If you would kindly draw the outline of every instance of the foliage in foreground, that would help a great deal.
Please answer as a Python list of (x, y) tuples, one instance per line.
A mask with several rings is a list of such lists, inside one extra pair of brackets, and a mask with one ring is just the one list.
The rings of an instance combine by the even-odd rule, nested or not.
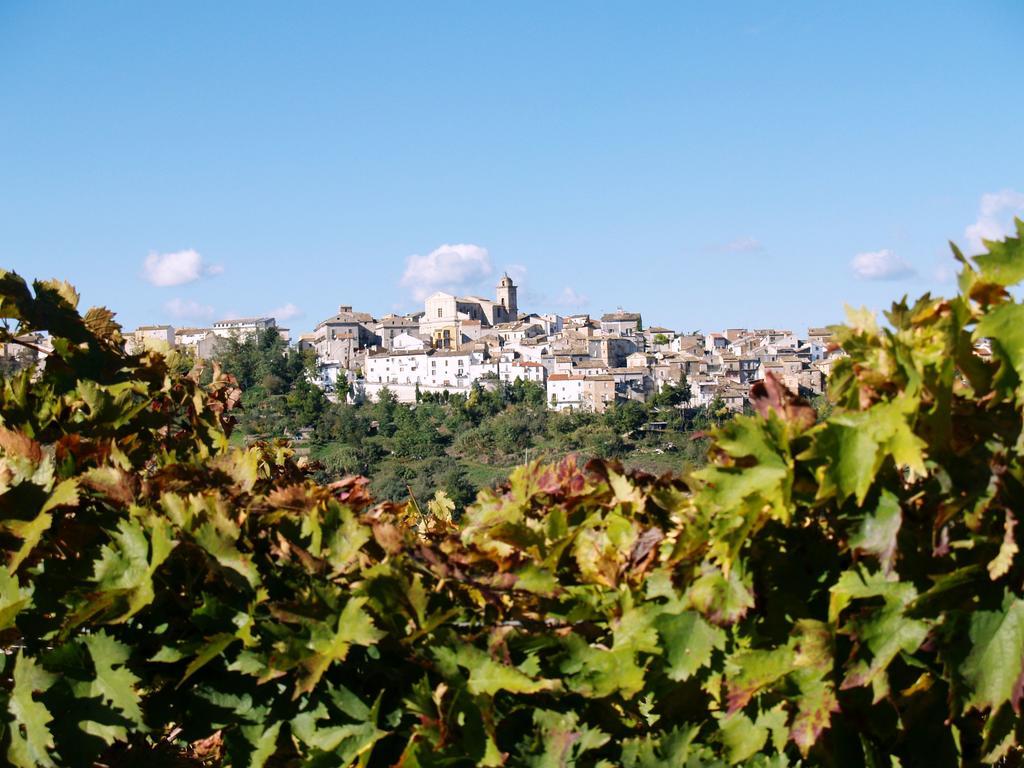
[[(212, 765), (535, 766), (790, 765), (948, 765), (1019, 760), (1024, 669), (1024, 566), (1019, 555), (1024, 443), (1024, 308), (1005, 289), (1024, 278), (1023, 242), (1011, 238), (963, 267), (958, 297), (894, 304), (885, 329), (861, 312), (836, 333), (846, 352), (830, 382), (835, 408), (825, 420), (769, 378), (753, 392), (759, 415), (736, 417), (713, 435), (711, 461), (686, 488), (681, 480), (625, 474), (613, 463), (530, 465), (472, 505), (457, 529), (443, 494), (425, 508), (373, 503), (361, 478), (318, 487), (280, 444), (230, 450), (226, 440), (239, 390), (217, 371), (209, 387), (169, 371), (159, 355), (125, 356), (109, 312), (76, 313), (77, 297), (66, 284), (36, 282), (33, 292), (13, 273), (0, 276), (0, 314), (27, 330), (49, 330), (55, 348), (39, 378), (24, 372), (4, 381), (0, 401), (0, 515), (6, 564), (0, 571), (2, 753), (17, 766), (204, 762)], [(991, 342), (991, 360), (974, 351), (982, 338)]]

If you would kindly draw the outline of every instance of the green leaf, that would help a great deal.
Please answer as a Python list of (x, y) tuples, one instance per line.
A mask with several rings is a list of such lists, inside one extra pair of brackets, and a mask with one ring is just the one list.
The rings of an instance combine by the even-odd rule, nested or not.
[(8, 728), (10, 739), (7, 756), (13, 765), (23, 768), (50, 767), (55, 766), (49, 751), (54, 748), (53, 736), (48, 726), (54, 719), (44, 704), (34, 699), (34, 694), (45, 691), (55, 682), (56, 677), (47, 672), (30, 657), (19, 651), (16, 658), (13, 679), (13, 687), (8, 704), (8, 710), (13, 719), (12, 727)]
[(992, 309), (978, 322), (973, 335), (976, 340), (989, 338), (993, 344), (993, 353), (1002, 363), (999, 374), (1000, 381), (1006, 386), (1017, 386), (1024, 378), (1024, 305), (1013, 303), (1006, 303)]
[(966, 709), (994, 710), (1008, 701), (1018, 713), (1024, 689), (1024, 601), (1007, 593), (1000, 611), (977, 611), (971, 616), (970, 629), (971, 651), (960, 670), (969, 687), (965, 702)]
[(736, 764), (749, 759), (763, 748), (769, 738), (769, 730), (766, 725), (753, 721), (740, 711), (720, 721), (720, 737), (730, 764)]
[(140, 697), (137, 689), (140, 679), (127, 668), (126, 664), (130, 657), (130, 648), (101, 631), (85, 637), (84, 642), (88, 649), (96, 671), (95, 679), (79, 692), (90, 697), (96, 696), (113, 705), (141, 731), (146, 730), (140, 705)]
[(713, 623), (722, 626), (731, 625), (743, 618), (750, 608), (754, 607), (754, 597), (749, 585), (749, 578), (738, 564), (725, 576), (719, 568), (708, 568), (695, 580), (686, 593), (686, 598), (692, 606)]
[(240, 730), (244, 738), (249, 742), (253, 749), (249, 757), (248, 768), (262, 768), (274, 754), (277, 748), (277, 743), (282, 723), (278, 720), (268, 727), (257, 725), (242, 726)]
[(255, 589), (261, 582), (259, 572), (253, 565), (251, 557), (240, 552), (235, 545), (238, 537), (237, 526), (221, 514), (216, 522), (211, 520), (203, 523), (195, 534), (196, 542), (212, 556), (219, 564), (240, 574)]
[(700, 669), (710, 663), (713, 650), (724, 648), (726, 636), (724, 631), (708, 623), (696, 611), (686, 611), (678, 615), (664, 614), (657, 619), (657, 626), (664, 643), (664, 653), (667, 664), (666, 674), (674, 681), (686, 681)]
[[(101, 591), (123, 593), (128, 599), (126, 610), (115, 620), (122, 623), (154, 600), (153, 576), (160, 565), (165, 561), (176, 542), (171, 537), (169, 520), (154, 515), (144, 519), (124, 518), (119, 521), (117, 530), (110, 534), (111, 542), (101, 548), (101, 557), (95, 564), (93, 579), (99, 584)], [(144, 521), (148, 528), (151, 539), (147, 539)]]
[(508, 691), (514, 693), (534, 693), (546, 690), (551, 690), (557, 687), (556, 681), (541, 679), (535, 679), (513, 666), (501, 663), (491, 658), (486, 652), (469, 645), (460, 645), (454, 653), (455, 663), (466, 670), (469, 676), (467, 686), (471, 694), (478, 695), (493, 696), (499, 691)]
[(921, 646), (928, 634), (929, 626), (927, 622), (905, 617), (902, 607), (888, 607), (875, 611), (867, 612), (845, 626), (842, 632), (853, 636), (872, 652), (871, 662), (860, 660), (851, 667), (841, 685), (841, 690), (873, 684), (876, 703), (888, 693), (886, 669), (899, 652), (912, 654)]
[(782, 646), (773, 649), (744, 651), (730, 657), (727, 661), (727, 712), (731, 714), (746, 706), (753, 696), (791, 672), (795, 664), (796, 654), (791, 646)]
[(898, 498), (888, 490), (884, 490), (880, 497), (875, 512), (865, 516), (858, 531), (850, 540), (850, 548), (877, 557), (884, 573), (891, 572), (897, 545), (897, 535), (902, 523), (902, 513)]
[(1012, 286), (1024, 280), (1024, 221), (1018, 218), (1016, 222), (1016, 237), (1008, 236), (1002, 241), (983, 241), (988, 253), (975, 256), (974, 259), (980, 270), (982, 280), (1004, 286)]
[(539, 731), (540, 754), (529, 756), (524, 763), (535, 768), (562, 768), (566, 766), (576, 765), (581, 756), (585, 753), (599, 748), (609, 741), (609, 736), (599, 729), (579, 722), (579, 715), (574, 712), (565, 713), (541, 709), (536, 709), (533, 714), (533, 724)]
[[(290, 726), (293, 735), (303, 743), (325, 753), (332, 753), (337, 757), (329, 764), (350, 766), (356, 759), (360, 759), (359, 766), (366, 765), (366, 759), (377, 742), (388, 734), (377, 726), (380, 704), (379, 696), (363, 722), (342, 725), (334, 724), (332, 715), (322, 703), (311, 711), (303, 712), (293, 719)], [(323, 725), (319, 725), (322, 720), (328, 721)]]
[(176, 687), (180, 687), (194, 674), (211, 661), (221, 655), (223, 651), (239, 638), (233, 633), (221, 633), (208, 638), (200, 651), (188, 665), (182, 678)]
[(314, 653), (304, 660), (305, 673), (296, 685), (295, 696), (311, 691), (330, 665), (336, 661), (344, 661), (351, 645), (372, 646), (386, 634), (375, 627), (372, 618), (363, 608), (367, 601), (365, 597), (352, 597), (346, 603), (338, 618), (336, 630), (332, 632), (327, 625), (319, 624), (314, 627), (309, 646)]
[(830, 417), (816, 434), (817, 440), (798, 458), (820, 462), (816, 472), (819, 484), (818, 498), (823, 499), (836, 494), (840, 502), (853, 495), (861, 505), (885, 459), (891, 457), (898, 468), (908, 468), (921, 477), (925, 474), (924, 455), (927, 443), (913, 432), (910, 421), (914, 416), (918, 405), (915, 399), (906, 394), (887, 402), (877, 403), (865, 411), (836, 414)]

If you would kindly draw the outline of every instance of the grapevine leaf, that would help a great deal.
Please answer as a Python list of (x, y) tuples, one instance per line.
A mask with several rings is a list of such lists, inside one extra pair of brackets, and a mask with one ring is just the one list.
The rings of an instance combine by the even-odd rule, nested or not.
[(586, 752), (599, 748), (609, 741), (609, 736), (599, 729), (580, 723), (578, 713), (572, 712), (565, 713), (541, 709), (536, 709), (533, 714), (533, 723), (538, 728), (541, 753), (529, 759), (529, 764), (542, 768), (553, 768), (577, 764), (581, 755)]
[(262, 768), (276, 751), (278, 738), (282, 723), (278, 721), (267, 727), (260, 725), (243, 726), (241, 730), (242, 734), (252, 747), (252, 751), (249, 756), (248, 764), (249, 768)]
[(768, 650), (756, 650), (744, 651), (729, 658), (727, 662), (727, 694), (728, 714), (734, 713), (746, 706), (753, 696), (789, 673), (793, 668), (796, 656), (793, 648), (788, 645)]
[(816, 472), (819, 483), (818, 498), (823, 499), (835, 494), (841, 502), (852, 495), (861, 505), (885, 459), (891, 456), (898, 467), (908, 468), (918, 475), (925, 475), (924, 454), (927, 444), (912, 431), (910, 420), (917, 406), (916, 400), (905, 394), (888, 402), (878, 403), (866, 411), (846, 413), (832, 416), (817, 435), (817, 441), (798, 458), (817, 460), (821, 462)]
[(1024, 221), (1018, 218), (1016, 222), (1016, 237), (1008, 236), (1002, 241), (983, 241), (988, 252), (974, 257), (983, 280), (1002, 286), (1012, 286), (1024, 280)]
[(725, 718), (720, 725), (720, 737), (730, 764), (736, 764), (747, 760), (752, 757), (763, 748), (769, 738), (769, 730), (766, 725), (752, 720), (740, 711)]
[(1024, 304), (1007, 303), (993, 308), (980, 320), (975, 329), (974, 336), (975, 340), (990, 339), (993, 343), (993, 352), (1001, 362), (999, 380), (1002, 386), (1015, 387), (1024, 379)]
[(348, 600), (339, 616), (336, 629), (332, 632), (327, 625), (319, 624), (314, 627), (309, 645), (313, 653), (303, 661), (305, 672), (296, 685), (295, 696), (311, 691), (331, 664), (345, 660), (351, 645), (372, 646), (386, 634), (376, 628), (371, 617), (363, 608), (367, 601), (365, 597), (353, 597)]
[(85, 695), (99, 697), (104, 701), (112, 704), (140, 730), (145, 730), (139, 696), (137, 689), (140, 679), (129, 670), (126, 665), (130, 655), (130, 648), (111, 637), (103, 630), (83, 638), (95, 666), (96, 674), (95, 678), (89, 685)]
[(663, 639), (669, 679), (676, 681), (685, 681), (710, 663), (713, 650), (724, 648), (726, 636), (723, 630), (708, 623), (696, 611), (686, 611), (678, 615), (664, 614), (657, 619), (657, 627)]
[(686, 596), (692, 606), (713, 623), (720, 626), (730, 625), (740, 620), (754, 605), (754, 597), (749, 586), (749, 581), (741, 568), (734, 566), (725, 577), (719, 568), (706, 569), (693, 583), (687, 591)]
[(204, 644), (202, 649), (188, 665), (182, 678), (179, 682), (177, 687), (179, 687), (209, 662), (221, 655), (222, 652), (238, 639), (233, 633), (220, 633), (209, 638)]
[(24, 607), (30, 603), (33, 590), (31, 586), (27, 588), (21, 587), (17, 576), (9, 573), (6, 569), (0, 568), (0, 630), (6, 629), (14, 625), (16, 616)]
[(462, 645), (455, 653), (455, 660), (458, 665), (466, 670), (469, 676), (467, 687), (471, 694), (478, 695), (492, 696), (502, 690), (514, 693), (534, 693), (556, 687), (555, 681), (543, 679), (535, 679), (524, 673), (515, 667), (494, 660), (485, 652), (469, 645)]
[(824, 681), (819, 681), (812, 685), (801, 686), (797, 713), (790, 728), (790, 737), (797, 746), (804, 758), (823, 732), (830, 725), (833, 714), (839, 711), (839, 704), (832, 685)]
[(887, 573), (891, 572), (897, 545), (896, 539), (902, 522), (902, 514), (898, 498), (886, 489), (880, 496), (875, 512), (865, 516), (858, 531), (850, 540), (850, 548), (879, 558), (883, 572)]
[(987, 568), (990, 577), (993, 581), (1008, 573), (1012, 565), (1014, 557), (1019, 551), (1014, 535), (1016, 520), (1010, 511), (1006, 509), (1004, 523), (1004, 537), (1001, 543), (997, 557), (988, 563)]
[(221, 565), (236, 572), (245, 578), (252, 587), (260, 585), (260, 577), (249, 556), (241, 553), (233, 543), (237, 533), (234, 526), (227, 519), (220, 518), (223, 526), (219, 527), (212, 521), (208, 521), (202, 524), (196, 534), (196, 542), (204, 549)]
[(961, 672), (970, 687), (965, 704), (968, 709), (994, 710), (1008, 701), (1019, 715), (1024, 684), (1024, 601), (1008, 594), (1000, 611), (978, 611), (971, 617), (970, 630), (971, 651), (961, 667)]
[(910, 619), (904, 615), (902, 607), (887, 607), (879, 610), (867, 612), (844, 627), (844, 633), (850, 634), (861, 643), (866, 645), (873, 655), (870, 662), (860, 660), (849, 670), (841, 685), (842, 690), (871, 684), (875, 687), (875, 703), (888, 691), (886, 669), (899, 652), (913, 653), (922, 645), (929, 631), (928, 623), (920, 620)]
[(455, 509), (455, 504), (443, 489), (439, 489), (435, 493), (434, 497), (427, 502), (427, 507), (430, 514), (435, 518), (444, 522), (451, 523)]
[(54, 746), (53, 737), (48, 726), (54, 719), (44, 704), (35, 700), (34, 694), (47, 690), (57, 679), (47, 672), (30, 657), (19, 651), (15, 663), (13, 678), (14, 683), (8, 704), (8, 710), (13, 718), (12, 726), (8, 730), (10, 734), (10, 742), (7, 755), (12, 764), (21, 768), (50, 767), (55, 766), (49, 752)]
[(591, 646), (579, 636), (569, 636), (566, 643), (568, 655), (559, 668), (562, 673), (569, 676), (567, 687), (589, 698), (603, 698), (620, 692), (629, 699), (641, 690), (644, 684), (644, 668), (637, 664), (636, 655), (630, 647), (607, 648)]
[(9, 521), (6, 525), (14, 535), (22, 539), (22, 543), (18, 550), (12, 556), (8, 564), (8, 571), (13, 574), (38, 544), (44, 534), (52, 525), (52, 514), (48, 512), (42, 512), (30, 521)]

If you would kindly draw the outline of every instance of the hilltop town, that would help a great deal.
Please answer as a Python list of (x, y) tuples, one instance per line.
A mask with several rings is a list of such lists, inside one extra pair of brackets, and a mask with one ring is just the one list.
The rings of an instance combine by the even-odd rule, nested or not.
[[(743, 410), (750, 384), (772, 372), (792, 390), (809, 395), (821, 394), (837, 351), (831, 349), (828, 328), (809, 328), (803, 336), (784, 329), (725, 328), (715, 332), (687, 332), (658, 326), (644, 327), (641, 313), (621, 309), (596, 317), (586, 314), (563, 315), (520, 311), (517, 286), (507, 274), (497, 284), (494, 299), (437, 292), (425, 298), (423, 310), (405, 315), (389, 314), (379, 318), (346, 305), (294, 340), (300, 349), (314, 351), (317, 362), (316, 383), (334, 400), (340, 392), (349, 399), (376, 399), (385, 387), (401, 402), (413, 402), (426, 393), (468, 393), (474, 385), (525, 380), (545, 386), (549, 408), (602, 412), (616, 402), (645, 401), (666, 385), (687, 381), (690, 391), (689, 407), (700, 407), (717, 399), (732, 410)], [(259, 332), (273, 330), (291, 343), (291, 330), (280, 327), (273, 317), (222, 320), (207, 328), (176, 328), (167, 325), (141, 326), (128, 336), (134, 349), (153, 347), (182, 349), (204, 358), (215, 357), (218, 344), (231, 336), (243, 340)]]

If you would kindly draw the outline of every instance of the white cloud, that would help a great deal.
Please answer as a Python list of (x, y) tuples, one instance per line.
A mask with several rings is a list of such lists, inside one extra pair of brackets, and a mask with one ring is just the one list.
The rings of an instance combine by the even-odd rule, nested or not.
[(164, 287), (180, 285), (196, 281), (202, 276), (220, 274), (224, 271), (221, 265), (204, 265), (203, 258), (194, 248), (185, 250), (161, 254), (152, 252), (146, 257), (143, 266), (143, 274), (146, 280), (155, 286)]
[(175, 298), (166, 302), (164, 306), (167, 312), (177, 319), (189, 319), (193, 320), (202, 319), (211, 319), (214, 315), (215, 311), (212, 306), (202, 304), (193, 300), (186, 300), (179, 298)]
[(589, 297), (579, 293), (572, 287), (566, 286), (556, 299), (556, 304), (560, 307), (571, 310), (578, 310), (589, 304)]
[(764, 251), (764, 245), (758, 240), (751, 236), (742, 236), (726, 243), (718, 245), (712, 248), (713, 251), (725, 253), (752, 253)]
[(858, 253), (851, 261), (851, 267), (854, 273), (858, 278), (866, 280), (896, 280), (912, 276), (915, 272), (914, 268), (905, 260), (888, 249), (883, 249), (878, 251)]
[(300, 316), (304, 313), (299, 307), (294, 304), (289, 302), (268, 312), (267, 315), (278, 321), (283, 321), (295, 318)]
[(445, 244), (424, 256), (413, 254), (406, 259), (406, 267), (400, 282), (401, 286), (410, 291), (415, 301), (421, 301), (431, 294), (442, 289), (457, 293), (461, 290), (478, 286), (482, 280), (492, 275), (493, 271), (488, 252), (485, 248), (471, 244)]
[(967, 252), (972, 255), (984, 252), (985, 248), (982, 240), (1000, 240), (1012, 232), (1012, 223), (1015, 216), (1024, 217), (1024, 194), (1011, 189), (1005, 189), (998, 192), (984, 194), (980, 200), (978, 219), (966, 228), (965, 237), (967, 244)]

